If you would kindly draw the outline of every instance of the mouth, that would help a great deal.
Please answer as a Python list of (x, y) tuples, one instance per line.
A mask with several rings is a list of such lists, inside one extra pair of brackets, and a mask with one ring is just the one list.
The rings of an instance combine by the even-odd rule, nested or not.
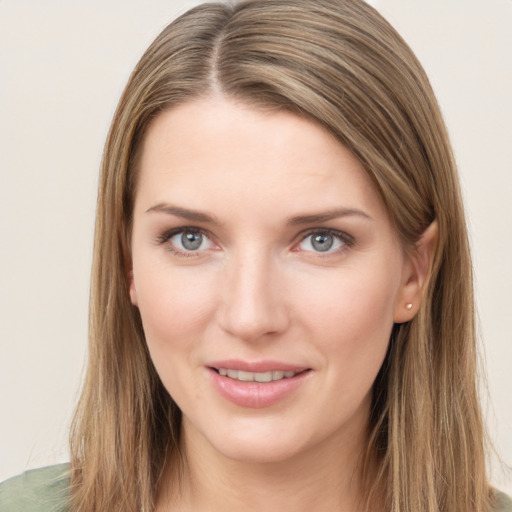
[(206, 368), (209, 370), (210, 380), (214, 389), (225, 399), (237, 406), (248, 408), (259, 409), (272, 406), (296, 394), (301, 387), (308, 381), (313, 369), (308, 367), (292, 365), (275, 361), (250, 362), (237, 360), (211, 362)]
[(231, 379), (243, 382), (249, 382), (268, 383), (292, 378), (299, 374), (309, 371), (309, 369), (304, 369), (296, 371), (288, 370), (289, 371), (279, 370), (272, 370), (261, 372), (256, 372), (226, 368), (221, 368), (209, 367), (221, 376)]

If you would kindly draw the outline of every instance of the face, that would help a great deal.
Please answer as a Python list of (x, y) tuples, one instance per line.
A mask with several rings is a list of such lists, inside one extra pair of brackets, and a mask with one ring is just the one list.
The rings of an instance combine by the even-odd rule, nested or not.
[(135, 203), (132, 242), (131, 301), (139, 308), (150, 353), (161, 380), (183, 412), (183, 428), (188, 439), (203, 443), (216, 452), (232, 459), (258, 461), (283, 460), (316, 448), (340, 446), (361, 436), (368, 421), (371, 387), (384, 358), (393, 323), (415, 313), (405, 308), (415, 291), (413, 266), (405, 257), (380, 196), (356, 158), (319, 125), (286, 112), (265, 112), (219, 98), (193, 101), (160, 114), (150, 126), (143, 145)]

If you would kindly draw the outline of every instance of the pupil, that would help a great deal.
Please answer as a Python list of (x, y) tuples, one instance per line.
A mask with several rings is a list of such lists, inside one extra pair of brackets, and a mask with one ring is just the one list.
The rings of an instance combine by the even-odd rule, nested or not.
[(321, 234), (313, 236), (312, 241), (312, 245), (315, 250), (322, 252), (328, 251), (332, 246), (334, 241), (332, 235), (326, 234)]
[(181, 241), (184, 248), (188, 250), (194, 250), (198, 249), (201, 245), (202, 241), (202, 235), (199, 233), (192, 233), (183, 233), (181, 237)]

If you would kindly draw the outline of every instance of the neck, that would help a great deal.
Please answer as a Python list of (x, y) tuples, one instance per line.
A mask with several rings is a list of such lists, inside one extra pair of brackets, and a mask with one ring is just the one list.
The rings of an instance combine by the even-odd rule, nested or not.
[(257, 462), (233, 460), (220, 454), (201, 436), (191, 429), (184, 428), (183, 451), (185, 462), (181, 468), (180, 489), (176, 492), (177, 473), (168, 468), (163, 479), (169, 483), (159, 495), (157, 510), (163, 512), (169, 510), (180, 512), (218, 512), (228, 510), (239, 512), (266, 512), (273, 510), (300, 512), (319, 510), (326, 512), (355, 512), (362, 509), (362, 456), (366, 440), (361, 434), (348, 439), (345, 435), (284, 460), (268, 462)]

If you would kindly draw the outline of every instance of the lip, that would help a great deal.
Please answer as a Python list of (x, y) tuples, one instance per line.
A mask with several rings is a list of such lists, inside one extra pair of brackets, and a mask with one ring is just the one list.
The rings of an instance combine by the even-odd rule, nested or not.
[(271, 360), (255, 361), (252, 362), (234, 359), (230, 359), (228, 360), (224, 360), (208, 363), (206, 366), (210, 368), (217, 368), (215, 369), (223, 368), (246, 371), (253, 372), (265, 372), (274, 370), (281, 371), (288, 371), (301, 372), (308, 369), (310, 367), (294, 365), (278, 361)]
[[(311, 373), (310, 368), (293, 365), (276, 361), (269, 361), (251, 362), (236, 360), (227, 360), (211, 363), (206, 366), (213, 387), (223, 398), (236, 405), (242, 407), (257, 409), (269, 407), (285, 399), (300, 387)], [(226, 368), (252, 372), (264, 372), (275, 370), (299, 372), (295, 376), (276, 381), (264, 383), (256, 382), (243, 382), (221, 375), (214, 369)]]

